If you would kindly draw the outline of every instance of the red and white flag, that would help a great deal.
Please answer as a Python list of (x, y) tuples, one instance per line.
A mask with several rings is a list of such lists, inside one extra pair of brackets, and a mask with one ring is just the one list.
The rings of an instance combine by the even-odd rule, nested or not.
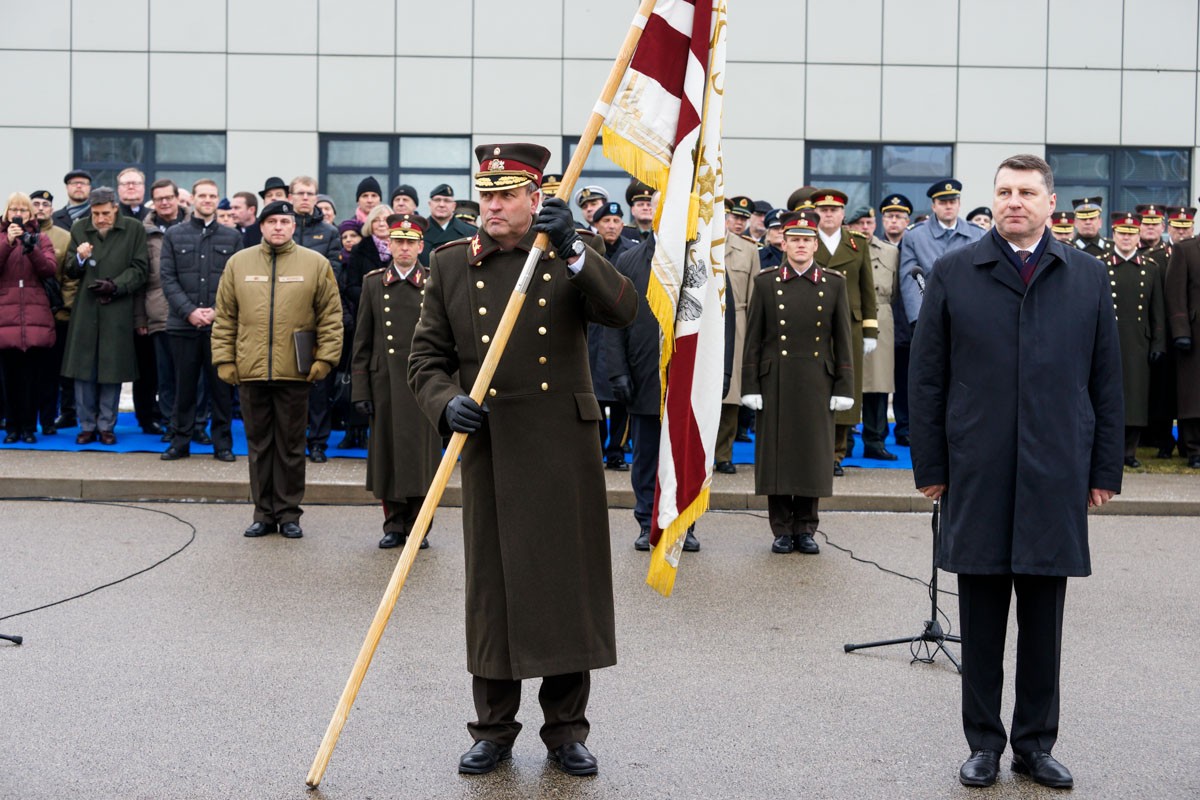
[(636, 51), (605, 116), (603, 138), (605, 156), (662, 193), (655, 225), (657, 240), (646, 298), (662, 330), (662, 426), (656, 498), (651, 538), (654, 547), (647, 582), (664, 596), (671, 593), (686, 531), (707, 509), (722, 398), (724, 341), (724, 195), (721, 146), (721, 124), (725, 72), (726, 0), (659, 0), (645, 23)]

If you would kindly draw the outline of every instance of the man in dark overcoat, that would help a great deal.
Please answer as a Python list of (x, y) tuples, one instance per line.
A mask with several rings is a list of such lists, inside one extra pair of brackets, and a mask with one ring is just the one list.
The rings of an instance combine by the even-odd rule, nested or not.
[[(607, 500), (597, 430), (600, 414), (589, 373), (586, 328), (590, 321), (620, 327), (633, 322), (638, 300), (631, 282), (617, 273), (600, 252), (584, 244), (562, 199), (549, 198), (538, 215), (539, 185), (550, 152), (532, 143), (477, 146), (480, 167), (474, 183), (481, 196), (481, 228), (473, 238), (445, 244), (432, 254), (422, 313), (414, 334), (407, 376), (421, 408), (442, 434), (468, 432), (462, 455), (467, 661), (478, 719), (467, 726), (475, 744), (459, 761), (460, 772), (486, 773), (508, 757), (521, 725), (516, 720), (523, 678), (543, 677), (539, 698), (546, 719), (540, 733), (552, 759), (570, 774), (595, 774), (597, 762), (584, 745), (590, 726), (585, 715), (592, 669), (614, 665), (616, 655)], [(520, 315), (481, 408), (468, 396), (538, 231), (549, 234), (550, 246), (537, 263)]]
[(978, 241), (943, 255), (930, 276), (915, 331), (910, 369), (911, 431), (915, 483), (924, 496), (943, 500), (942, 533), (935, 566), (959, 574), (960, 630), (963, 642), (962, 714), (971, 756), (960, 768), (960, 782), (977, 787), (994, 784), (1007, 735), (1000, 717), (1005, 636), (1011, 595), (1016, 591), (1018, 630), (1015, 710), (1011, 730), (1014, 769), (1047, 786), (1071, 787), (1071, 773), (1050, 755), (1058, 733), (1061, 632), (1067, 577), (1090, 575), (1086, 510), (1107, 502), (1121, 487), (1124, 419), (1118, 337), (1107, 271), (1097, 259), (1054, 239), (1045, 226), (1054, 208), (1053, 175), (1045, 161), (1031, 154), (1006, 158), (996, 175), (994, 197), (995, 228)]
[[(589, 368), (592, 374), (594, 391), (603, 413), (599, 425), (599, 434), (607, 470), (628, 471), (629, 467), (625, 460), (625, 446), (631, 434), (628, 413), (623, 401), (616, 397), (611, 383), (604, 344), (606, 326), (596, 323), (588, 325)], [(615, 265), (622, 254), (636, 246), (640, 240), (627, 238), (624, 233), (622, 208), (619, 203), (609, 202), (599, 207), (590, 219), (597, 232), (596, 246), (601, 249), (608, 261)]]
[(774, 552), (815, 554), (820, 551), (813, 537), (818, 525), (819, 498), (833, 494), (833, 476), (828, 466), (834, 458), (835, 412), (853, 406), (854, 381), (853, 338), (846, 280), (840, 273), (822, 268), (815, 262), (819, 216), (811, 211), (796, 211), (783, 214), (785, 264), (762, 271), (757, 277), (748, 312), (742, 368), (743, 404), (757, 412), (755, 446), (755, 493), (767, 496)]
[[(427, 223), (420, 215), (400, 215), (390, 224), (389, 241), (392, 259), (388, 266), (368, 273), (363, 280), (356, 321), (351, 366), (351, 400), (357, 412), (370, 419), (371, 436), (368, 444), (366, 486), (382, 503), (385, 517), (380, 548), (402, 546), (411, 532), (441, 459), (441, 437), (420, 409), (407, 382), (407, 369), (413, 331), (418, 321), (428, 273), (418, 262)], [(421, 543), (421, 549), (428, 547), (428, 535)]]
[(1194, 345), (1200, 333), (1200, 238), (1190, 238), (1180, 242), (1175, 246), (1166, 272), (1164, 296), (1170, 337), (1174, 346), (1177, 387), (1177, 406), (1180, 451), (1188, 460), (1188, 467), (1200, 470), (1200, 350)]
[(75, 380), (76, 409), (81, 430), (76, 439), (77, 444), (87, 444), (98, 440), (105, 445), (116, 443), (115, 428), (121, 383), (138, 379), (138, 372), (133, 342), (134, 312), (134, 294), (147, 280), (149, 267), (145, 230), (141, 221), (120, 214), (115, 192), (110, 187), (97, 187), (89, 196), (90, 214), (71, 225), (71, 240), (66, 253), (64, 270), (69, 277), (78, 278), (80, 289), (75, 298), (62, 365), (62, 375)]

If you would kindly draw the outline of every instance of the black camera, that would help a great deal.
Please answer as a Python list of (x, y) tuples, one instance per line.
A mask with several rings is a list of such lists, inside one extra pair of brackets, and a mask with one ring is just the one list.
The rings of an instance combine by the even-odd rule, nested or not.
[[(36, 247), (39, 234), (23, 231), (19, 238), (24, 248), (24, 253), (28, 254)], [(15, 216), (9, 221), (23, 228), (24, 224), (24, 219), (19, 216)]]

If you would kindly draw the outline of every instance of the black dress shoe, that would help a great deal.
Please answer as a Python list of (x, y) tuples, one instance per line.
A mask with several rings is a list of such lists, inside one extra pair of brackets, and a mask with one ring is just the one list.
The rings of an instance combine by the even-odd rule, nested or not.
[(833, 475), (836, 477), (842, 477), (845, 473), (843, 468), (840, 462), (835, 462), (833, 469)]
[(156, 435), (162, 435), (165, 431), (164, 427), (156, 422), (152, 421), (141, 426), (143, 432), (147, 434)]
[(748, 443), (753, 441), (748, 432), (744, 431), (739, 431), (735, 437), (735, 442), (743, 442)]
[(52, 424), (48, 425), (42, 425), (42, 431), (43, 435), (53, 435), (57, 434), (57, 427)]
[(321, 447), (315, 447), (310, 449), (309, 458), (312, 463), (327, 463), (327, 458), (325, 448)]
[(571, 742), (548, 751), (548, 758), (559, 764), (562, 770), (568, 774), (578, 776), (595, 775), (598, 770), (598, 764), (596, 759), (588, 750), (582, 742)]
[(302, 538), (303, 534), (300, 525), (296, 522), (286, 522), (281, 524), (280, 529), (281, 535), (285, 538)]
[(792, 536), (785, 535), (776, 537), (772, 545), (771, 549), (773, 553), (785, 554), (792, 553), (794, 549), (794, 542)]
[(736, 466), (730, 461), (724, 461), (715, 463), (715, 471), (725, 474), (737, 474)]
[(1187, 464), (1188, 468), (1195, 469), (1200, 469), (1200, 455), (1198, 455), (1189, 457)]
[(169, 461), (177, 460), (190, 457), (190, 450), (171, 445), (160, 456), (160, 460)]
[(910, 440), (908, 436), (903, 436), (897, 435), (895, 438), (895, 445), (905, 447), (910, 447)]
[(650, 527), (642, 527), (640, 532), (634, 543), (635, 550), (642, 551), (648, 551), (651, 549), (650, 540)]
[(56, 428), (72, 428), (77, 426), (78, 424), (76, 415), (72, 414), (62, 413), (53, 421)]
[(888, 461), (898, 461), (898, 456), (891, 453), (881, 446), (873, 446), (871, 447), (865, 447), (863, 457), (868, 459)]
[(793, 544), (796, 551), (805, 554), (819, 554), (819, 547), (811, 534), (804, 533), (792, 536)]
[(249, 537), (258, 537), (277, 532), (278, 528), (277, 523), (255, 522), (244, 531), (244, 536)]
[(629, 471), (630, 467), (623, 457), (617, 457), (606, 461), (606, 469), (617, 471)]
[(964, 786), (986, 787), (994, 784), (998, 776), (999, 760), (999, 752), (992, 750), (973, 750), (971, 755), (960, 767), (960, 781)]
[(1172, 457), (1174, 448), (1168, 448), (1164, 447), (1159, 449), (1154, 458), (1161, 459), (1168, 459)]
[(5, 444), (10, 444), (18, 442), (20, 438), (20, 434), (16, 431), (12, 431), (7, 433), (3, 440)]
[(21, 442), (28, 444), (33, 444), (37, 443), (37, 439), (35, 434), (31, 431), (25, 431), (21, 436)]
[(1140, 461), (1139, 461), (1134, 457), (1126, 457), (1124, 460), (1124, 466), (1132, 468), (1139, 468), (1142, 466)]
[(236, 457), (230, 449), (218, 449), (214, 451), (213, 457), (217, 460), (228, 463), (236, 462)]
[(340, 450), (357, 449), (361, 446), (356, 435), (351, 430), (347, 430), (343, 438), (335, 447)]
[(173, 432), (169, 430), (165, 430), (160, 437), (160, 441), (165, 442), (172, 442), (174, 438)]
[(192, 442), (203, 445), (212, 445), (212, 439), (203, 428), (196, 428), (192, 435)]
[(687, 552), (696, 552), (700, 550), (700, 543), (694, 535), (692, 528), (689, 528), (686, 533), (683, 546), (683, 550)]
[(1026, 754), (1014, 753), (1012, 763), (1012, 772), (1030, 776), (1037, 783), (1052, 788), (1073, 788), (1073, 777), (1067, 768), (1052, 757), (1048, 751), (1034, 751)]
[(461, 756), (458, 769), (460, 773), (469, 774), (484, 774), (490, 772), (496, 768), (501, 761), (511, 760), (511, 747), (484, 740), (478, 740), (466, 753)]
[(430, 534), (428, 530), (423, 538), (419, 547), (420, 550), (428, 549), (430, 546)]
[(385, 532), (378, 545), (380, 549), (387, 549), (399, 547), (405, 543), (407, 537), (404, 533), (396, 531)]

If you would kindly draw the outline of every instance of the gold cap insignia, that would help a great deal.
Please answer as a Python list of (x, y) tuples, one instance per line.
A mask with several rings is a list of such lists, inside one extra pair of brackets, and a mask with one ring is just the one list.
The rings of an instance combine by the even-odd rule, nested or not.
[(498, 159), (494, 159), (488, 163), (488, 171), (500, 171), (505, 169), (505, 161)]
[(495, 146), (493, 153), (495, 156), (499, 156), (501, 152), (501, 148), (497, 146), (496, 148)]
[(950, 183), (946, 183), (948, 184), (945, 184), (945, 189), (949, 191), (954, 189)]

